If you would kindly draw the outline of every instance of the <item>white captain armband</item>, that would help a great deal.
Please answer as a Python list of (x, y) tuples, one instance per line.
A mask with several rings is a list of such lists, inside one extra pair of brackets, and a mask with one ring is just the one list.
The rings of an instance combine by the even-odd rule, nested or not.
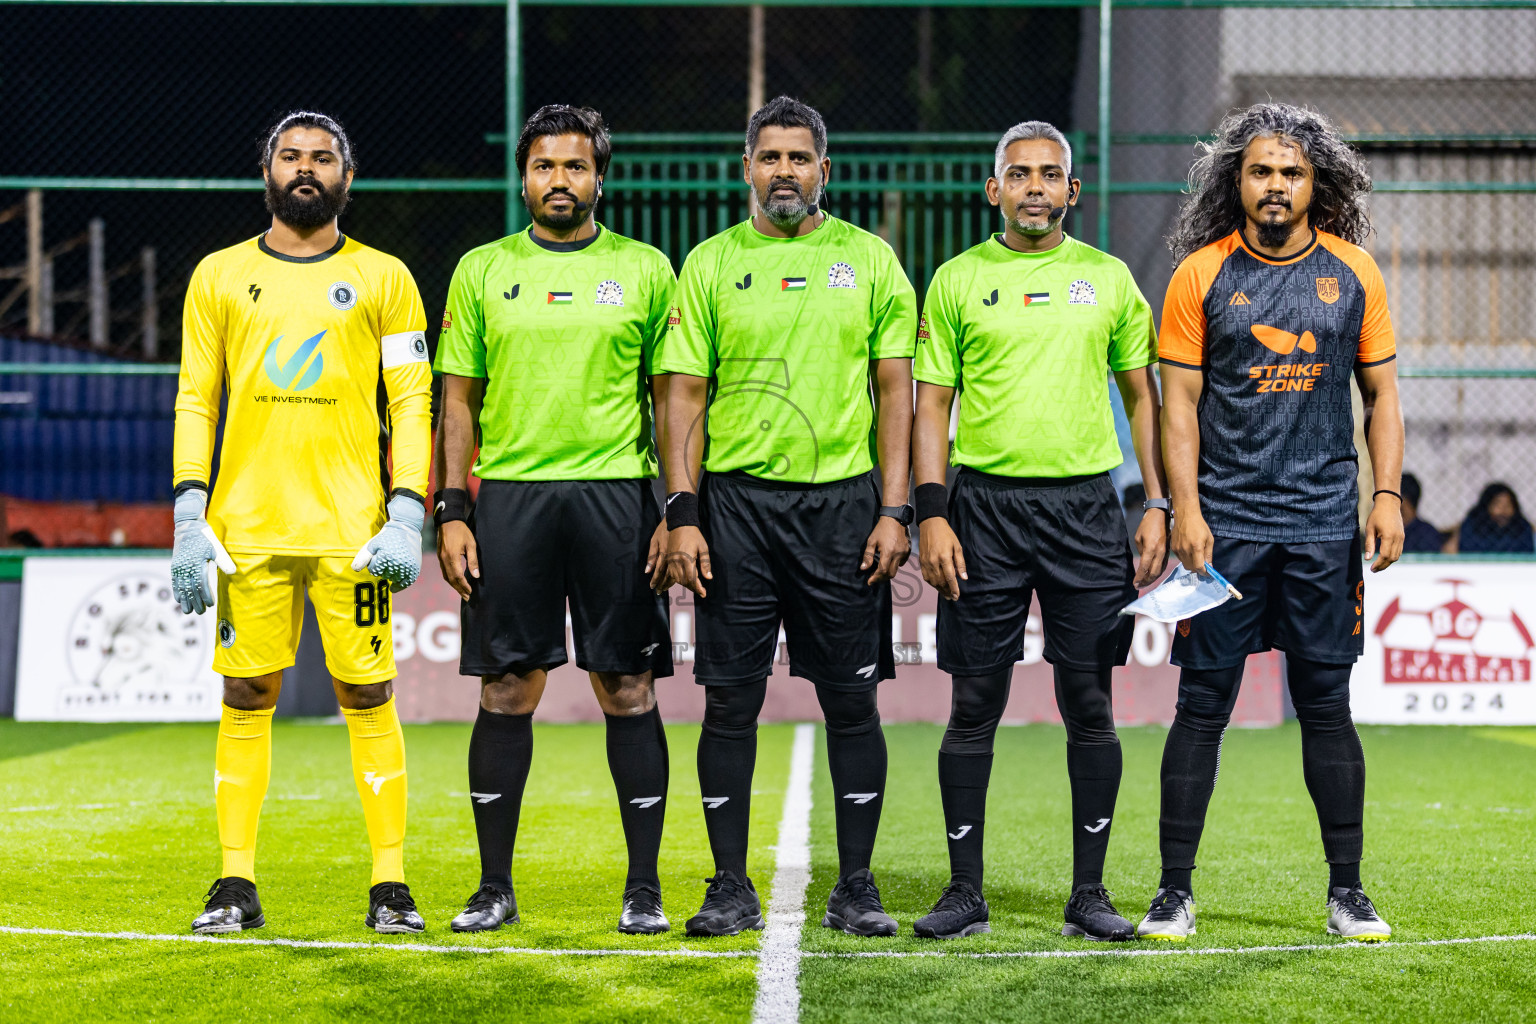
[(385, 335), (381, 339), (381, 353), (382, 367), (386, 369), (417, 362), (428, 363), (429, 355), (424, 331), (417, 330)]

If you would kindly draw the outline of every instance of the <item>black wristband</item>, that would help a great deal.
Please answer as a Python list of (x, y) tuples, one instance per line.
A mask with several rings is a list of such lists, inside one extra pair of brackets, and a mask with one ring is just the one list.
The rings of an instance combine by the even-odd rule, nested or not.
[(914, 494), (914, 503), (916, 511), (916, 522), (920, 523), (929, 518), (947, 518), (947, 487), (940, 483), (926, 483), (917, 485)]
[(699, 512), (698, 495), (694, 492), (683, 491), (670, 493), (666, 499), (666, 518), (668, 529), (672, 530), (686, 526), (701, 527)]
[(470, 511), (469, 493), (466, 489), (454, 488), (445, 488), (434, 493), (433, 514), (434, 523), (439, 527), (448, 522), (467, 522)]
[(1392, 495), (1398, 499), (1401, 504), (1402, 500), (1402, 496), (1399, 492), (1387, 489), (1378, 489), (1372, 494), (1373, 502), (1377, 495), (1383, 494), (1383, 493)]

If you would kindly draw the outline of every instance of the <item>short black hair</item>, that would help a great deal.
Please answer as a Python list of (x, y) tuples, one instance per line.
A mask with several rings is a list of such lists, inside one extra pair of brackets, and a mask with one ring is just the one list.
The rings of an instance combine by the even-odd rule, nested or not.
[(817, 159), (825, 158), (827, 150), (827, 132), (822, 116), (813, 108), (797, 99), (781, 95), (761, 106), (751, 117), (747, 129), (745, 143), (745, 153), (750, 157), (755, 150), (761, 130), (765, 127), (804, 128), (812, 132)]
[(263, 148), (263, 167), (270, 169), (280, 138), (285, 131), (298, 127), (316, 128), (331, 134), (336, 143), (343, 171), (356, 171), (353, 152), (349, 137), (339, 122), (325, 114), (313, 111), (294, 111), (287, 114), (272, 126), (266, 136)]
[(534, 140), (541, 137), (574, 134), (585, 135), (592, 143), (597, 176), (606, 176), (611, 157), (611, 139), (603, 116), (594, 109), (563, 104), (548, 104), (535, 111), (524, 124), (516, 142), (515, 159), (520, 177), (525, 175), (527, 158)]
[(1422, 491), (1421, 484), (1414, 473), (1403, 473), (1400, 482), (1400, 491), (1403, 500), (1417, 507), (1420, 502)]

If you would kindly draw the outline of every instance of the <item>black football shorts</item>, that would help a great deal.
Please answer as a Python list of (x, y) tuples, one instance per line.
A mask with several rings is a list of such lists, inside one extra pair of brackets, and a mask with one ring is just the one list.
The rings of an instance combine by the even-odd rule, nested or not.
[(660, 511), (648, 479), (556, 481), (483, 481), (471, 521), (479, 551), (480, 578), (471, 578), (472, 596), (461, 608), (463, 638), (460, 673), (467, 675), (501, 675), (557, 666), (566, 663), (566, 608), (568, 603), (577, 665), (586, 671), (671, 676), (673, 669), (666, 597), (653, 593), (644, 570), (651, 537), (660, 520)]
[(1249, 654), (1278, 649), (1299, 658), (1332, 665), (1352, 664), (1364, 653), (1362, 541), (1358, 533), (1352, 539), (1303, 543), (1276, 543), (1215, 537), (1211, 564), (1244, 596), (1177, 623), (1171, 657), (1172, 664), (1198, 670), (1230, 668), (1242, 664)]
[(790, 674), (834, 689), (863, 690), (895, 676), (891, 632), (891, 595), (889, 582), (866, 584), (870, 569), (859, 569), (867, 539), (878, 518), (880, 502), (873, 473), (830, 483), (798, 485), (764, 481), (739, 473), (705, 475), (700, 494), (701, 525), (709, 546), (713, 579), (705, 581), (707, 597), (696, 601), (697, 627), (694, 679), (704, 685), (749, 684), (770, 675), (781, 621), (784, 627)]
[(951, 493), (947, 518), (962, 547), (968, 578), (960, 581), (960, 599), (939, 601), (936, 631), (938, 667), (958, 676), (988, 675), (1020, 661), (1032, 594), (1038, 595), (1043, 619), (1045, 661), (1065, 668), (1095, 670), (1126, 664), (1135, 620), (1118, 612), (1137, 597), (1129, 539), (1120, 501), (1107, 474), (1055, 479), (1000, 477), (962, 467)]

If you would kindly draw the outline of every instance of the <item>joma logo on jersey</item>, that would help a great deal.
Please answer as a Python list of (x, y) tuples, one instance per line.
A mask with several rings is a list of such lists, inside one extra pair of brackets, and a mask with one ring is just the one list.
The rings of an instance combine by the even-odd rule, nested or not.
[(321, 332), (303, 341), (295, 352), (284, 361), (280, 363), (278, 352), (284, 336), (279, 336), (266, 348), (263, 367), (270, 381), (280, 389), (296, 391), (306, 390), (318, 381), (323, 370), (323, 355), (318, 348), (320, 341), (326, 331)]

